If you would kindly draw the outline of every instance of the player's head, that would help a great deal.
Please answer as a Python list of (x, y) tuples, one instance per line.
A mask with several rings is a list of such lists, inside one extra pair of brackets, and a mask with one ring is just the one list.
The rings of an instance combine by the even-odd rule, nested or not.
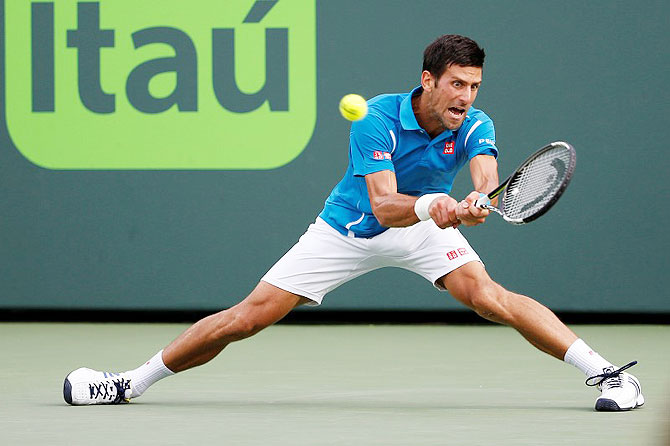
[(423, 66), (422, 71), (428, 71), (438, 80), (447, 68), (451, 65), (457, 65), (467, 67), (474, 67), (483, 68), (485, 56), (484, 50), (473, 40), (467, 37), (459, 35), (444, 35), (439, 37), (425, 48), (424, 53)]
[(421, 82), (423, 90), (425, 108), (423, 111), (428, 119), (440, 128), (454, 130), (458, 129), (462, 124), (470, 107), (476, 98), (477, 92), (482, 80), (482, 71), (485, 55), (484, 51), (474, 40), (458, 35), (443, 35), (430, 44), (425, 50)]

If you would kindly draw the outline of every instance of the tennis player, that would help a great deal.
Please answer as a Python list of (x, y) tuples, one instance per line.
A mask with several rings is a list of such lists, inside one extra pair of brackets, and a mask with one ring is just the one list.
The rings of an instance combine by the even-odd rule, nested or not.
[[(472, 39), (456, 35), (443, 35), (425, 49), (420, 85), (408, 93), (379, 95), (369, 101), (369, 112), (366, 118), (351, 125), (348, 169), (325, 202), (324, 208), (297, 243), (269, 270), (249, 296), (233, 307), (200, 320), (137, 369), (121, 373), (110, 373), (81, 368), (70, 373), (64, 381), (64, 399), (72, 405), (117, 404), (139, 397), (156, 381), (210, 361), (230, 343), (249, 337), (279, 320), (299, 305), (319, 305), (326, 294), (349, 280), (376, 269), (389, 266), (400, 267), (419, 274), (440, 290), (448, 290), (452, 296), (488, 320), (512, 326), (535, 347), (580, 369), (602, 393), (595, 403), (595, 410), (614, 411), (634, 409), (644, 403), (639, 382), (635, 377), (623, 371), (632, 364), (619, 368), (603, 358), (561, 322), (549, 309), (530, 298), (507, 290), (490, 278), (477, 254), (457, 228), (460, 224), (472, 226), (484, 223), (490, 211), (473, 206), (480, 193), (488, 193), (498, 185), (494, 123), (485, 113), (472, 106), (481, 84), (485, 53)], [(475, 190), (459, 202), (449, 195), (455, 174), (468, 163)]]

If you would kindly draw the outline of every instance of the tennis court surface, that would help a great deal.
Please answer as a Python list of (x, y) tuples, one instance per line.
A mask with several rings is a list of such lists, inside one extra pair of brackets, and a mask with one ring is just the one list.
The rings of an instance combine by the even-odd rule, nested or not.
[(186, 324), (122, 324), (2, 323), (0, 329), (2, 401), (0, 405), (0, 443), (10, 445), (137, 444), (328, 445), (667, 445), (670, 407), (670, 326), (573, 326), (576, 332), (606, 357), (621, 365), (636, 358), (640, 363), (631, 370), (641, 380), (647, 401), (643, 408), (627, 413), (596, 413), (592, 408), (598, 392), (585, 386), (580, 371), (534, 350), (511, 328), (493, 326), (403, 325), (277, 325), (250, 339), (232, 345), (211, 363), (157, 383), (143, 397), (121, 406), (70, 407), (63, 402), (62, 383), (66, 373), (82, 365), (112, 372), (135, 368), (186, 328)]

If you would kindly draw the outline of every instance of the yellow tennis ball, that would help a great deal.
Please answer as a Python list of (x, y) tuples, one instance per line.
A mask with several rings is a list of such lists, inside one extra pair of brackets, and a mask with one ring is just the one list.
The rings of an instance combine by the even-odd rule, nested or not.
[(339, 104), (339, 110), (344, 118), (350, 121), (355, 121), (363, 119), (367, 114), (368, 109), (366, 100), (362, 96), (355, 94), (346, 94), (341, 100)]

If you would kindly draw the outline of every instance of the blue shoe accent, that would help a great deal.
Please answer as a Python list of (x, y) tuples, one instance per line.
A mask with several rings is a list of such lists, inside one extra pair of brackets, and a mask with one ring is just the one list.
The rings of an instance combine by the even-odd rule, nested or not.
[(601, 398), (596, 401), (595, 410), (598, 411), (609, 411), (607, 412), (616, 411), (623, 411), (614, 400), (610, 399)]
[(66, 378), (64, 382), (63, 394), (65, 400), (68, 404), (72, 405), (72, 386), (69, 380)]

